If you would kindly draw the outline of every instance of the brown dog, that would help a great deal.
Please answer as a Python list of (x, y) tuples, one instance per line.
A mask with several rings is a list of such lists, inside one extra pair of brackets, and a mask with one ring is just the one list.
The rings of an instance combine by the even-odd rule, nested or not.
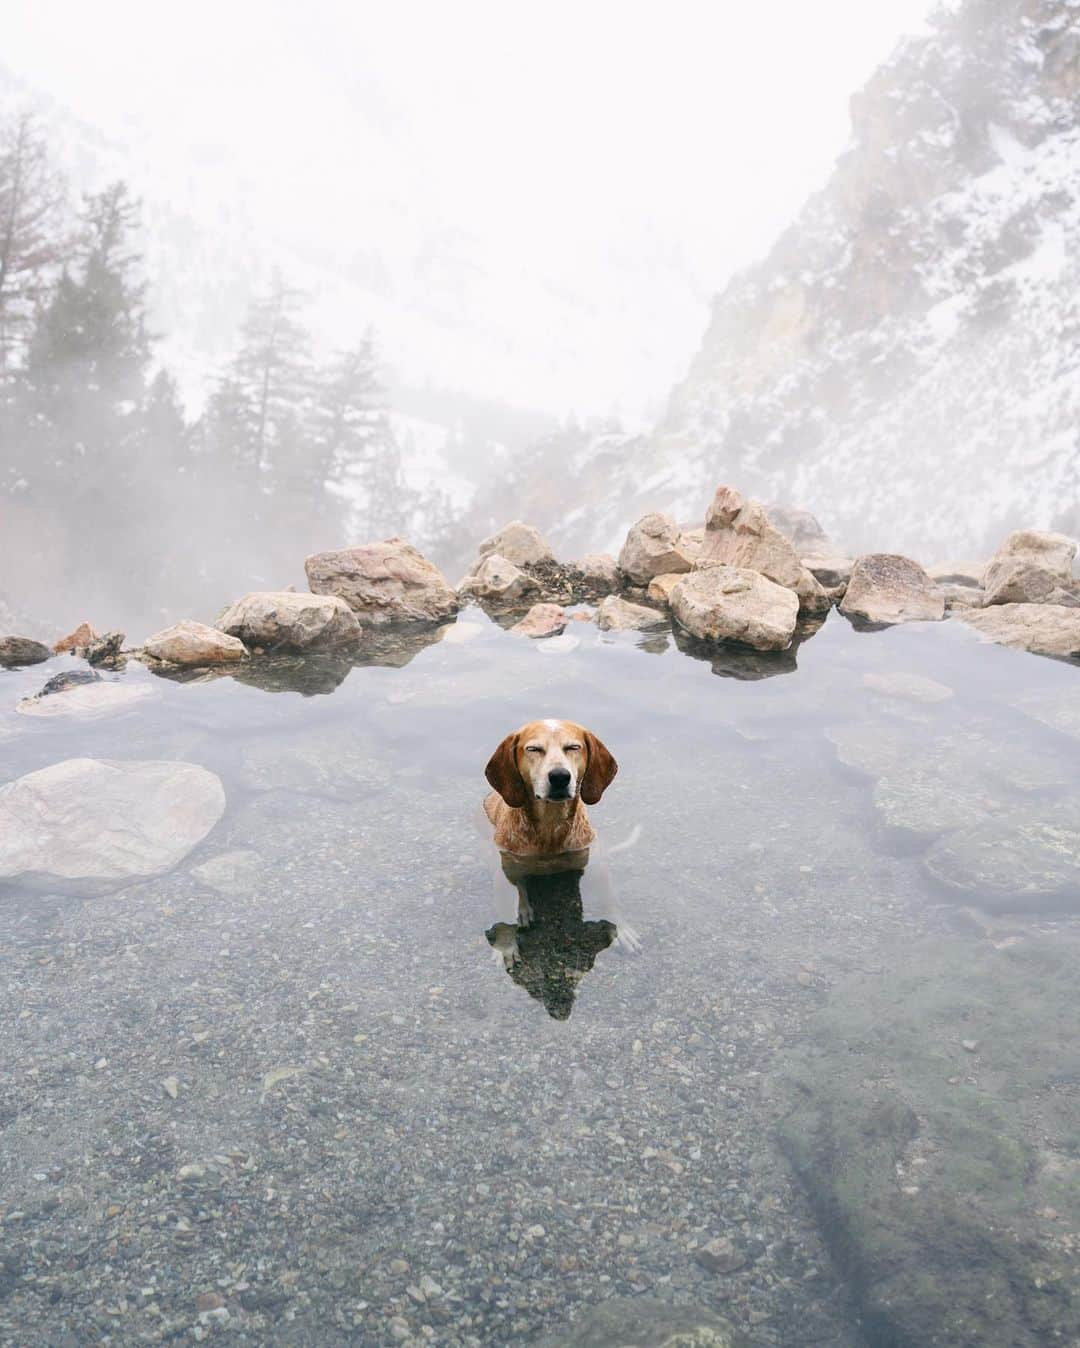
[(494, 792), (484, 801), (485, 812), (495, 829), (495, 842), (500, 851), (519, 856), (552, 857), (586, 847), (596, 838), (584, 805), (597, 803), (618, 772), (617, 763), (603, 743), (586, 728), (569, 721), (545, 720), (528, 723), (502, 741), (487, 764), (485, 775)]
[[(575, 722), (551, 719), (529, 722), (502, 741), (487, 764), (485, 775), (494, 790), (484, 801), (484, 814), (494, 829), (494, 841), (499, 854), (495, 884), (497, 902), (506, 892), (498, 881), (508, 882), (517, 893), (516, 922), (505, 920), (496, 923), (492, 943), (509, 968), (518, 960), (516, 930), (530, 926), (533, 916), (526, 883), (529, 877), (577, 870), (583, 879), (591, 857), (590, 888), (599, 899), (605, 917), (613, 918), (613, 899), (604, 859), (596, 855), (595, 836), (585, 806), (597, 803), (619, 770), (615, 758), (595, 734)], [(637, 936), (629, 927), (622, 926), (623, 948), (637, 949)]]

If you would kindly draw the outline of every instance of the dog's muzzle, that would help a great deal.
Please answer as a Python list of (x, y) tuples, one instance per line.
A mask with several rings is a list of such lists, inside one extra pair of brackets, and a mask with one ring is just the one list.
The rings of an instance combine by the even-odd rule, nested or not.
[(547, 799), (556, 801), (571, 799), (570, 785), (571, 781), (571, 772), (566, 769), (551, 769), (548, 774), (548, 788)]

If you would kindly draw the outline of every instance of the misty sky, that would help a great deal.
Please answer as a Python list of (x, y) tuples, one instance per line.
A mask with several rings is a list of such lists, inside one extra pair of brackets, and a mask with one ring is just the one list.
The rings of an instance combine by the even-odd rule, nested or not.
[[(257, 215), (280, 237), (332, 254), (357, 243), (405, 268), (436, 229), (453, 265), (467, 270), (475, 257), (498, 259), (493, 287), (521, 313), (519, 365), (536, 367), (539, 402), (544, 361), (553, 370), (549, 400), (588, 394), (556, 371), (551, 346), (560, 288), (595, 326), (581, 331), (596, 348), (611, 325), (611, 359), (596, 358), (594, 405), (661, 396), (699, 342), (707, 298), (734, 268), (761, 253), (826, 173), (847, 138), (847, 99), (904, 32), (920, 31), (929, 0), (776, 0), (765, 6), (694, 0), (639, 3), (491, 0), (355, 3), (344, 0), (191, 0), (179, 7), (111, 0), (6, 0), (1, 60), (110, 135), (136, 140), (167, 192), (218, 159), (243, 180)], [(477, 326), (505, 323), (496, 294), (477, 309)], [(619, 345), (623, 331), (641, 329), (637, 364)]]

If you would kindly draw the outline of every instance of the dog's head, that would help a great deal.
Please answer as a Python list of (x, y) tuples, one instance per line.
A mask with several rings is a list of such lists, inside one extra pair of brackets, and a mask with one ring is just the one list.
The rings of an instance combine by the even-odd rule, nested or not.
[(579, 797), (587, 804), (597, 803), (617, 773), (617, 763), (605, 746), (593, 733), (573, 722), (552, 719), (530, 722), (503, 740), (487, 764), (485, 775), (489, 783), (509, 807), (522, 808), (532, 799), (544, 802), (566, 802)]

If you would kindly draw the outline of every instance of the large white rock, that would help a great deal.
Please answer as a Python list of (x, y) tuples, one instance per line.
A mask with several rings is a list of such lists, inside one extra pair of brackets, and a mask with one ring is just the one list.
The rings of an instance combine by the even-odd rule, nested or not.
[(784, 650), (790, 645), (798, 618), (799, 601), (794, 591), (779, 585), (754, 570), (714, 564), (685, 575), (671, 591), (670, 604), (676, 619), (691, 634), (704, 640), (737, 642), (762, 650)]
[(0, 788), (0, 880), (30, 881), (93, 893), (135, 879), (162, 874), (177, 865), (212, 830), (225, 809), (225, 793), (217, 775), (199, 766), (184, 762), (100, 760), (76, 757), (28, 774)]
[(1009, 603), (986, 608), (956, 611), (956, 616), (979, 632), (984, 639), (1017, 649), (1050, 656), (1080, 658), (1080, 608), (1049, 604)]
[(480, 563), (475, 572), (463, 578), (459, 586), (460, 595), (495, 604), (516, 604), (539, 592), (539, 586), (533, 578), (500, 554), (489, 554)]
[(717, 489), (707, 514), (701, 561), (754, 570), (797, 594), (801, 610), (819, 613), (831, 607), (831, 597), (810, 571), (803, 565), (792, 543), (772, 524), (763, 507), (756, 501), (748, 501), (732, 487), (722, 486)]
[(220, 630), (192, 620), (183, 620), (154, 634), (146, 640), (143, 647), (144, 653), (153, 659), (175, 665), (197, 667), (233, 662), (244, 659), (247, 653), (243, 641)]
[(237, 638), (247, 647), (268, 650), (298, 650), (328, 648), (350, 643), (360, 639), (361, 629), (355, 615), (345, 600), (333, 595), (306, 594), (283, 591), (249, 593), (224, 611), (215, 624), (219, 630)]
[(479, 544), (478, 559), (494, 554), (504, 557), (517, 566), (555, 562), (555, 555), (538, 529), (521, 521), (513, 521)]
[(845, 615), (878, 624), (894, 624), (911, 621), (938, 621), (944, 618), (945, 606), (944, 596), (919, 564), (899, 554), (869, 554), (856, 559), (840, 608)]
[(690, 571), (698, 551), (694, 545), (684, 546), (680, 529), (671, 518), (657, 511), (643, 516), (631, 527), (618, 557), (618, 567), (630, 580), (639, 585), (646, 585), (657, 575)]
[(388, 540), (314, 554), (305, 559), (305, 571), (313, 594), (337, 596), (344, 600), (365, 626), (409, 622), (440, 622), (453, 616), (459, 608), (458, 597), (439, 570), (416, 549), (396, 536)]

